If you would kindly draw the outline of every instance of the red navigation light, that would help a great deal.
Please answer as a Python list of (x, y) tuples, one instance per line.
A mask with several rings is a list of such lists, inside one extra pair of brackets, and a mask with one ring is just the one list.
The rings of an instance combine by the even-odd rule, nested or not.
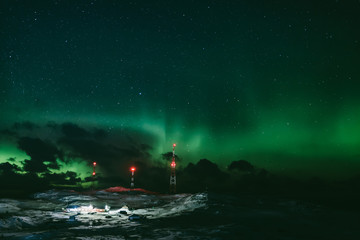
[(174, 163), (173, 161), (171, 164), (171, 168), (172, 166), (174, 168), (176, 165), (175, 161)]
[(95, 176), (96, 173), (94, 171), (92, 175)]
[(93, 165), (96, 166), (96, 162), (93, 162)]
[(173, 147), (176, 147), (176, 143), (175, 144), (174, 142)]
[(131, 167), (130, 171), (131, 170), (133, 172), (137, 169), (135, 167)]

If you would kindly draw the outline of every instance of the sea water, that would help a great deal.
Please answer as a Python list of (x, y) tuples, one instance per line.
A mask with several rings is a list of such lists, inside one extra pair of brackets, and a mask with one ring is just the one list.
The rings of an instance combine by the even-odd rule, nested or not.
[[(307, 202), (294, 199), (285, 199), (273, 196), (259, 196), (240, 194), (224, 194), (205, 192), (190, 194), (147, 194), (140, 192), (134, 192), (112, 193), (104, 191), (100, 191), (89, 193), (80, 193), (73, 191), (50, 190), (46, 192), (34, 194), (31, 198), (25, 200), (9, 199), (0, 199), (0, 239), (148, 239), (360, 239), (360, 219), (357, 212), (349, 210), (338, 210)], [(89, 206), (101, 209), (106, 205), (111, 206), (110, 211), (104, 212), (64, 212), (68, 205)], [(124, 206), (128, 206), (129, 212), (120, 211)]]

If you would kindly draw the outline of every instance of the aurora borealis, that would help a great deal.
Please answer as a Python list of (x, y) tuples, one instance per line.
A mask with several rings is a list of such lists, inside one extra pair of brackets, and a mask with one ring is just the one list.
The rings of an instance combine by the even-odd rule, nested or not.
[[(70, 1), (5, 1), (0, 2), (0, 110), (1, 114), (0, 163), (9, 162), (23, 168), (25, 159), (29, 160), (33, 142), (38, 139), (56, 149), (47, 158), (40, 153), (38, 163), (55, 166), (44, 171), (54, 173), (77, 172), (77, 177), (85, 178), (89, 171), (88, 163), (96, 158), (101, 169), (102, 156), (116, 166), (116, 160), (125, 165), (143, 158), (150, 164), (163, 164), (161, 154), (171, 151), (172, 143), (177, 142), (176, 152), (181, 159), (180, 169), (205, 157), (224, 169), (233, 161), (244, 159), (259, 168), (264, 168), (271, 172), (299, 178), (321, 177), (327, 179), (342, 179), (360, 175), (360, 122), (359, 65), (360, 59), (359, 1), (328, 1), (326, 5), (320, 2), (258, 1)], [(100, 151), (94, 151), (93, 147), (100, 147)]]

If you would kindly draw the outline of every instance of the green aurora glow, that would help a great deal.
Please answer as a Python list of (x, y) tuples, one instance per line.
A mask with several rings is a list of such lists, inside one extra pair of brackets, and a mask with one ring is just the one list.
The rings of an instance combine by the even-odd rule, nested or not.
[[(124, 130), (132, 130), (137, 142), (151, 145), (152, 160), (161, 162), (161, 154), (171, 150), (172, 143), (177, 143), (176, 153), (183, 159), (180, 167), (205, 157), (224, 168), (233, 161), (244, 159), (256, 166), (277, 173), (299, 177), (347, 178), (358, 174), (360, 167), (360, 112), (359, 77), (360, 35), (357, 27), (359, 3), (330, 3), (319, 11), (315, 4), (305, 3), (294, 4), (280, 1), (276, 4), (255, 6), (251, 2), (207, 3), (176, 5), (163, 6), (139, 3), (143, 8), (124, 3), (78, 4), (64, 16), (61, 12), (68, 7), (65, 3), (55, 7), (53, 1), (47, 5), (29, 6), (25, 2), (15, 3), (7, 0), (0, 20), (3, 24), (0, 40), (2, 45), (0, 81), (1, 92), (0, 107), (2, 129), (11, 129), (14, 123), (30, 121), (40, 127), (31, 131), (23, 130), (23, 134), (51, 140), (51, 131), (43, 127), (49, 122), (61, 123), (70, 122), (86, 129), (91, 128), (105, 129), (112, 137)], [(0, 150), (0, 164), (11, 158), (21, 167), (21, 161), (30, 158), (12, 141), (2, 136)], [(62, 162), (60, 171), (76, 171), (83, 178), (89, 173), (87, 159), (74, 159), (66, 164)]]

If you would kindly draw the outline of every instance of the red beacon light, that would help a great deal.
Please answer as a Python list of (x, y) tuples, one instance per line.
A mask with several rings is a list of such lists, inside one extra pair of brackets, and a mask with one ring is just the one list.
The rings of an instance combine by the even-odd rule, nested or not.
[(135, 167), (131, 167), (130, 169), (133, 173), (136, 169)]
[(94, 172), (91, 174), (94, 176), (97, 174)]
[(93, 164), (95, 167), (97, 163), (95, 162), (93, 162)]
[(176, 147), (176, 143), (175, 144), (174, 142), (173, 147)]
[(172, 166), (174, 168), (176, 165), (175, 161), (174, 163), (173, 161), (171, 164), (171, 168)]

